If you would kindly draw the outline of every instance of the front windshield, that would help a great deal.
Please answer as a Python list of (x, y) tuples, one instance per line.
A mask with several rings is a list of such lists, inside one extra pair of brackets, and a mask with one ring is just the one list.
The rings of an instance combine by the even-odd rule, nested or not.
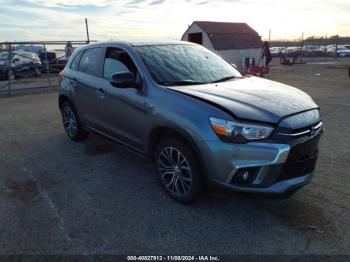
[(229, 80), (236, 77), (241, 77), (240, 73), (231, 65), (215, 54), (201, 46), (185, 44), (167, 44), (163, 45), (138, 46), (136, 49), (140, 55), (157, 84), (170, 85), (197, 84), (210, 83)]

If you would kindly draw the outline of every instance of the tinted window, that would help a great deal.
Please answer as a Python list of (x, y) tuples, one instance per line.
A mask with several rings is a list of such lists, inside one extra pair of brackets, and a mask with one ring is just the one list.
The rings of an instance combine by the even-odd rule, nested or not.
[(228, 63), (220, 57), (201, 46), (184, 44), (179, 44), (177, 45), (160, 45), (140, 46), (136, 48), (142, 58), (155, 81), (161, 84), (173, 82), (189, 81), (201, 83), (207, 83), (217, 81), (223, 78), (230, 77), (241, 77), (240, 73), (236, 70)]
[(71, 62), (70, 68), (73, 70), (78, 70), (79, 63), (81, 55), (81, 52), (79, 52), (73, 59), (72, 64)]
[(78, 70), (87, 74), (97, 75), (97, 69), (99, 57), (100, 48), (93, 48), (91, 49), (87, 49), (83, 54), (80, 60), (79, 67), (79, 69)]
[(135, 65), (130, 57), (124, 50), (117, 48), (107, 48), (106, 55), (104, 61), (104, 68), (103, 77), (109, 80), (114, 73), (123, 72), (132, 72), (136, 77), (137, 73), (137, 69)]

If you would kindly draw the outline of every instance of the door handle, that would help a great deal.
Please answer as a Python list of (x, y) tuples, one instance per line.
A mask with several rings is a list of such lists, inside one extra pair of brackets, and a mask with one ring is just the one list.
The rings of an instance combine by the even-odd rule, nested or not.
[(71, 82), (72, 87), (76, 87), (77, 85), (77, 81), (74, 79), (73, 79), (69, 82)]
[(153, 105), (146, 102), (145, 101), (144, 106), (147, 111), (151, 111), (154, 107)]
[(104, 98), (105, 94), (105, 90), (102, 88), (100, 88), (96, 90), (96, 93), (101, 99)]

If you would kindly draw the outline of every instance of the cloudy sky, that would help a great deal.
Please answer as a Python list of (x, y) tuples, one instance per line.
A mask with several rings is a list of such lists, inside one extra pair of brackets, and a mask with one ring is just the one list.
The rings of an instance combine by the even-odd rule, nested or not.
[(0, 41), (47, 40), (86, 40), (84, 18), (88, 17), (91, 39), (99, 40), (120, 39), (179, 39), (190, 23), (194, 20), (224, 21), (233, 22), (246, 22), (254, 28), (264, 39), (268, 38), (268, 30), (272, 29), (272, 39), (290, 38), (297, 39), (303, 31), (305, 36), (316, 35), (350, 35), (350, 0), (212, 0), (61, 0), (0, 0)]

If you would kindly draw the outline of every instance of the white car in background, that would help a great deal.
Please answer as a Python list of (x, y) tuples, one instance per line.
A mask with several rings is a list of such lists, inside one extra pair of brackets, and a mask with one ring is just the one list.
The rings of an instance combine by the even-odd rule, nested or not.
[(345, 49), (347, 50), (343, 49), (345, 50), (339, 50), (338, 49), (337, 56), (342, 57), (350, 57), (350, 49)]
[(273, 57), (277, 57), (286, 52), (286, 48), (284, 47), (270, 47), (270, 52)]
[(327, 54), (332, 55), (338, 54), (336, 55), (342, 57), (350, 56), (350, 45), (338, 45), (338, 48), (334, 45), (327, 47)]

